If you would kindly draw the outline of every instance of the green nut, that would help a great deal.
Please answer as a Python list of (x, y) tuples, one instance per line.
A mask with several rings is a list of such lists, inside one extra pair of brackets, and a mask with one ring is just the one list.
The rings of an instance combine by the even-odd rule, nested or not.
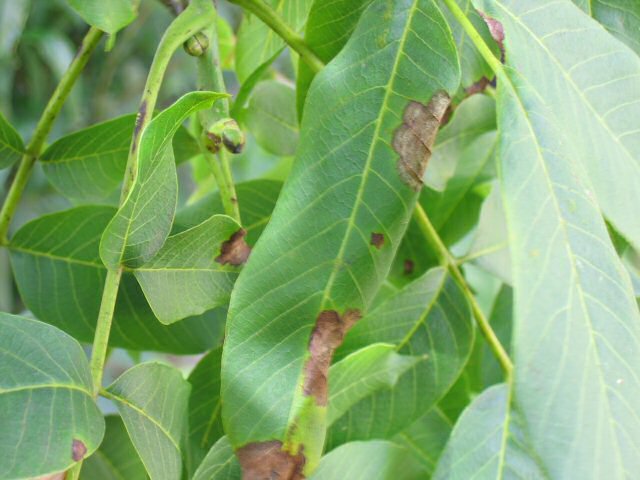
[(206, 135), (208, 140), (204, 144), (215, 145), (216, 149), (215, 152), (207, 146), (208, 150), (216, 153), (219, 151), (221, 142), (230, 153), (237, 154), (243, 150), (245, 143), (245, 137), (244, 133), (240, 128), (236, 121), (230, 118), (225, 118), (215, 123), (209, 130)]
[(196, 57), (202, 56), (209, 46), (209, 40), (207, 36), (202, 32), (198, 32), (186, 41), (183, 46), (187, 54)]

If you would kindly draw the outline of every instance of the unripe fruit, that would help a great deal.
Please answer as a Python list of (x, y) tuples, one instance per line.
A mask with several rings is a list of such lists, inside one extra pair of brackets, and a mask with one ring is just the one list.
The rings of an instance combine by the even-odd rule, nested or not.
[(209, 46), (209, 40), (207, 36), (202, 32), (198, 32), (186, 41), (183, 46), (186, 53), (192, 56), (197, 57), (202, 56)]

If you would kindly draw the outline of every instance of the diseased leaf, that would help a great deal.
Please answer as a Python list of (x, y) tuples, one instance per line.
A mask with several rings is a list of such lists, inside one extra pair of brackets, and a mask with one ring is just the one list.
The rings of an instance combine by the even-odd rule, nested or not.
[(37, 477), (65, 470), (96, 450), (104, 435), (104, 420), (93, 398), (93, 386), (87, 358), (79, 344), (60, 330), (40, 322), (23, 317), (0, 313), (0, 410), (0, 479)]
[(577, 5), (607, 28), (611, 34), (615, 36), (640, 55), (640, 3), (635, 0), (573, 0)]
[(346, 478), (354, 480), (398, 480), (400, 471), (402, 480), (421, 480), (425, 478), (426, 472), (422, 465), (410, 451), (403, 447), (388, 441), (375, 440), (366, 442), (351, 442), (340, 447), (323, 457), (316, 472), (311, 476), (309, 480), (333, 480), (339, 478)]
[(296, 160), (270, 221), (239, 278), (232, 297), (223, 357), (222, 386), (224, 428), (239, 456), (246, 474), (257, 474), (281, 461), (277, 471), (313, 471), (321, 452), (326, 412), (326, 377), (332, 354), (351, 325), (357, 321), (376, 293), (385, 278), (415, 202), (431, 146), (448, 103), (447, 93), (457, 90), (459, 71), (454, 44), (441, 14), (431, 0), (404, 0), (392, 3), (377, 0), (364, 13), (350, 41), (338, 56), (317, 76), (310, 91)]
[(244, 248), (243, 252), (248, 254), (249, 248), (244, 242), (244, 234), (237, 222), (230, 217), (223, 215), (215, 215), (202, 223), (190, 229), (169, 237), (153, 259), (135, 270), (134, 274), (139, 283), (156, 317), (164, 324), (170, 324), (189, 316), (201, 314), (215, 307), (226, 305), (239, 271), (238, 262), (224, 253), (230, 248)]
[(138, 166), (134, 184), (125, 200), (105, 230), (100, 246), (100, 256), (107, 268), (116, 268), (121, 265), (132, 267), (139, 267), (151, 259), (163, 245), (170, 231), (177, 203), (177, 181), (172, 144), (172, 139), (183, 120), (196, 111), (211, 107), (213, 103), (225, 95), (211, 92), (193, 92), (183, 96), (170, 107), (156, 116), (145, 129), (140, 140), (138, 156)]
[[(56, 326), (84, 342), (92, 342), (100, 305), (100, 295), (95, 294), (102, 291), (107, 270), (99, 259), (99, 242), (104, 229), (116, 211), (114, 207), (84, 206), (44, 216), (26, 224), (14, 235), (9, 246), (11, 262), (19, 292), (27, 307), (41, 320)], [(223, 334), (225, 311), (218, 309), (197, 317), (192, 317), (170, 326), (164, 326), (157, 321), (133, 275), (125, 271), (120, 287), (109, 339), (110, 345), (135, 350), (152, 350), (186, 354), (202, 352), (219, 344)]]
[[(124, 177), (130, 145), (135, 123), (135, 115), (131, 114), (107, 121), (70, 134), (59, 139), (48, 147), (40, 158), (46, 176), (58, 191), (67, 197), (77, 201), (92, 202), (103, 201), (112, 195)], [(173, 145), (176, 155), (176, 163), (186, 160), (195, 154), (198, 147), (195, 141), (182, 126), (173, 138)]]
[(200, 465), (194, 475), (193, 480), (239, 480), (241, 477), (241, 469), (232, 447), (226, 436), (223, 436), (213, 445)]
[(70, 5), (87, 23), (100, 29), (109, 34), (114, 34), (129, 24), (136, 18), (138, 7), (140, 0), (110, 0), (106, 2), (102, 0), (67, 0)]
[(371, 343), (382, 342), (394, 344), (399, 353), (413, 356), (426, 355), (426, 361), (415, 366), (400, 377), (394, 388), (382, 390), (356, 404), (343, 416), (332, 425), (328, 435), (328, 449), (349, 441), (376, 438), (391, 438), (422, 416), (448, 391), (466, 364), (474, 344), (474, 328), (467, 303), (460, 289), (447, 272), (441, 268), (436, 268), (403, 288), (365, 316), (352, 330), (337, 353), (338, 358)]
[(187, 407), (190, 385), (175, 368), (160, 363), (142, 363), (129, 369), (107, 388), (104, 394), (115, 402), (132, 441), (151, 479), (170, 480), (181, 478), (182, 466), (180, 443), (187, 421)]
[(635, 101), (640, 95), (640, 57), (608, 33), (602, 26), (582, 12), (569, 0), (474, 0), (478, 7), (501, 22), (505, 31), (506, 57), (510, 66), (535, 87), (536, 92), (544, 99), (550, 114), (556, 118), (555, 124), (568, 152), (588, 173), (590, 195), (594, 196), (605, 215), (621, 234), (636, 247), (640, 248), (640, 225), (637, 214), (629, 205), (640, 204), (640, 130), (636, 126), (636, 120), (640, 115), (640, 102)]
[(22, 139), (18, 133), (0, 111), (0, 169), (8, 167), (17, 161), (23, 154), (25, 148)]
[(104, 438), (98, 450), (84, 461), (80, 478), (88, 480), (142, 480), (147, 478), (146, 471), (129, 437), (122, 419), (117, 415), (107, 415), (105, 419), (106, 428)]
[[(238, 31), (236, 53), (236, 72), (240, 83), (244, 83), (254, 71), (271, 58), (284, 46), (284, 41), (269, 27), (258, 18), (246, 12)], [(300, 31), (304, 25), (312, 0), (266, 0), (265, 2), (271, 7), (282, 17), (282, 21), (296, 31)]]
[(361, 400), (374, 394), (381, 389), (394, 387), (399, 377), (426, 358), (418, 356), (400, 355), (396, 353), (394, 345), (378, 343), (367, 346), (352, 353), (330, 368), (329, 408), (327, 422), (329, 426), (347, 412), (349, 408)]

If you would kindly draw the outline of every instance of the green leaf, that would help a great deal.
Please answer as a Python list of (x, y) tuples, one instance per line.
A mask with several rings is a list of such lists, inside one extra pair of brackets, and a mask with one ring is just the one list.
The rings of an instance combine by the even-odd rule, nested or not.
[(243, 119), (247, 126), (255, 137), (259, 145), (270, 153), (281, 156), (294, 155), (297, 146), (299, 133), (295, 107), (295, 91), (289, 86), (275, 80), (267, 80), (257, 84), (252, 95), (247, 108), (243, 113)]
[(93, 398), (93, 387), (87, 359), (80, 345), (68, 335), (53, 327), (37, 321), (0, 312), (0, 422), (0, 479), (37, 477), (65, 470), (98, 448), (104, 433), (104, 420)]
[(474, 327), (467, 302), (458, 286), (444, 269), (436, 268), (406, 286), (360, 320), (347, 337), (344, 344), (337, 352), (338, 357), (373, 343), (382, 342), (394, 344), (399, 353), (415, 356), (426, 355), (427, 360), (411, 369), (401, 376), (394, 388), (380, 391), (356, 404), (342, 417), (332, 425), (328, 437), (329, 448), (349, 441), (376, 438), (390, 438), (407, 427), (427, 412), (449, 389), (458, 377), (467, 362), (474, 343)]
[[(245, 13), (237, 35), (236, 60), (236, 73), (240, 83), (244, 83), (253, 72), (283, 48), (284, 42), (275, 32), (258, 18), (253, 15)], [(266, 0), (267, 5), (271, 7), (281, 16), (283, 21), (295, 31), (300, 31), (304, 25), (312, 0)]]
[(329, 426), (348, 411), (354, 404), (384, 388), (393, 388), (399, 377), (425, 359), (425, 357), (402, 355), (397, 354), (394, 345), (377, 343), (370, 345), (352, 353), (330, 368), (330, 384), (329, 408), (327, 422)]
[[(500, 132), (501, 185), (505, 206), (512, 258), (515, 313), (512, 344), (515, 367), (513, 388), (514, 408), (521, 416), (528, 441), (551, 478), (564, 477), (568, 471), (577, 478), (598, 478), (605, 474), (613, 478), (625, 478), (625, 473), (640, 470), (640, 419), (630, 406), (640, 404), (640, 382), (636, 372), (640, 371), (640, 316), (629, 279), (612, 244), (592, 191), (592, 187), (572, 143), (562, 136), (563, 132), (549, 108), (553, 98), (543, 99), (532, 85), (510, 69), (502, 78), (498, 104)], [(536, 2), (533, 14), (518, 17), (534, 24), (539, 15), (576, 19), (578, 29), (583, 22), (593, 23), (569, 2), (554, 2), (551, 10), (546, 2)], [(589, 27), (590, 37), (583, 39), (591, 54), (599, 49), (600, 27)], [(532, 3), (519, 1), (517, 8), (500, 2), (495, 5), (509, 19)], [(510, 21), (505, 22), (506, 34), (518, 35), (519, 31)], [(573, 127), (592, 121), (584, 118)]]
[(428, 475), (433, 474), (438, 460), (446, 444), (452, 429), (452, 425), (446, 416), (437, 408), (433, 408), (426, 414), (420, 418), (404, 430), (396, 435), (392, 438), (393, 442), (406, 448), (414, 453), (417, 459), (421, 461)]
[(129, 24), (136, 18), (139, 2), (141, 0), (110, 0), (106, 2), (102, 0), (67, 0), (71, 7), (89, 24), (96, 27), (109, 34), (114, 34)]
[(588, 194), (594, 196), (605, 215), (620, 233), (636, 247), (640, 249), (640, 225), (637, 214), (628, 205), (640, 204), (640, 130), (635, 127), (636, 119), (640, 117), (640, 102), (635, 101), (640, 95), (640, 57), (612, 36), (599, 24), (585, 14), (569, 0), (505, 0), (487, 1), (475, 0), (478, 7), (502, 22), (506, 37), (506, 57), (510, 66), (535, 87), (536, 92), (544, 99), (571, 156), (581, 163), (587, 173), (590, 184)]
[(510, 432), (508, 437), (509, 420), (508, 407), (508, 385), (500, 384), (488, 389), (475, 399), (459, 418), (453, 430), (433, 476), (433, 480), (465, 480), (471, 478), (485, 479), (508, 478), (526, 478), (545, 479), (550, 477), (535, 462), (526, 450), (518, 443), (519, 437)]
[(217, 15), (216, 18), (216, 33), (218, 42), (219, 54), (222, 68), (230, 70), (234, 69), (235, 47), (236, 42), (234, 34), (231, 27), (224, 17)]
[[(317, 76), (309, 93), (296, 160), (270, 221), (239, 278), (232, 297), (223, 358), (222, 385), (224, 428), (235, 448), (262, 441), (286, 442), (284, 449), (295, 456), (304, 448), (306, 474), (314, 469), (321, 449), (326, 411), (325, 385), (321, 378), (328, 372), (313, 373), (317, 361), (309, 352), (310, 337), (317, 321), (346, 328), (369, 305), (385, 278), (417, 198), (423, 164), (415, 165), (416, 173), (408, 163), (427, 159), (425, 144), (431, 145), (448, 101), (444, 92), (457, 90), (459, 71), (454, 44), (441, 14), (431, 0), (406, 0), (391, 3), (378, 0), (364, 13), (353, 36), (339, 55)], [(413, 118), (413, 109), (421, 111), (422, 144), (403, 135), (409, 131), (402, 119)], [(418, 75), (420, 82), (407, 80)], [(312, 373), (306, 375), (305, 363)], [(394, 151), (393, 143), (403, 156)], [(318, 366), (322, 371), (328, 363)]]
[[(79, 340), (90, 343), (93, 339), (100, 303), (100, 295), (95, 294), (102, 291), (107, 270), (99, 259), (99, 242), (104, 229), (117, 210), (112, 207), (84, 206), (44, 216), (26, 224), (14, 235), (9, 246), (11, 262), (20, 294), (27, 307), (41, 320), (59, 327)], [(222, 340), (225, 311), (218, 309), (201, 316), (189, 318), (170, 326), (164, 326), (157, 321), (133, 275), (125, 271), (120, 287), (110, 338), (110, 345), (135, 350), (153, 350), (177, 353), (198, 353), (217, 345)]]
[(22, 139), (18, 133), (0, 111), (0, 169), (8, 167), (17, 161), (23, 154), (25, 149)]
[(92, 480), (139, 480), (147, 478), (146, 471), (129, 437), (121, 417), (117, 415), (107, 415), (105, 419), (106, 428), (104, 438), (98, 450), (84, 462), (81, 472), (81, 479)]
[(177, 180), (172, 143), (172, 139), (183, 120), (196, 111), (211, 107), (213, 103), (225, 95), (211, 92), (193, 92), (183, 96), (172, 105), (153, 119), (145, 129), (140, 140), (138, 156), (138, 166), (134, 184), (122, 205), (105, 230), (100, 247), (100, 257), (108, 268), (116, 268), (121, 265), (132, 267), (139, 267), (151, 259), (163, 245), (170, 231), (176, 207), (177, 197)]
[[(88, 202), (100, 202), (111, 196), (122, 181), (126, 167), (129, 150), (134, 129), (136, 115), (132, 114), (103, 122), (70, 134), (59, 139), (48, 147), (40, 158), (43, 169), (48, 179), (59, 192), (72, 200)], [(195, 141), (182, 126), (173, 138), (173, 146), (176, 153), (176, 163), (186, 160), (195, 154), (198, 148)]]
[(241, 477), (241, 469), (232, 447), (227, 437), (223, 435), (209, 451), (195, 473), (193, 480), (239, 480)]
[(611, 34), (615, 36), (640, 55), (640, 3), (634, 0), (573, 0), (577, 5), (607, 28)]
[[(190, 471), (194, 471), (197, 466), (201, 463), (207, 453), (224, 434), (220, 414), (221, 405), (220, 398), (220, 374), (222, 349), (218, 348), (211, 351), (200, 360), (189, 376), (188, 380), (192, 387), (189, 399), (189, 427), (187, 461)], [(230, 450), (232, 456), (234, 451)]]
[[(342, 49), (350, 37), (363, 11), (368, 7), (372, 0), (335, 0), (331, 2), (319, 0), (313, 2), (309, 12), (304, 35), (305, 42), (324, 64), (330, 62)], [(302, 114), (307, 94), (315, 73), (305, 62), (299, 62), (296, 86), (296, 98), (298, 118), (302, 118)]]
[(138, 453), (151, 479), (173, 480), (181, 478), (182, 466), (180, 443), (187, 421), (187, 405), (190, 389), (190, 385), (174, 367), (157, 363), (143, 363), (135, 366), (125, 372), (102, 393), (115, 402), (132, 442)]
[(366, 442), (352, 442), (339, 447), (323, 457), (316, 472), (311, 476), (309, 480), (334, 480), (340, 478), (355, 480), (395, 480), (399, 478), (406, 480), (423, 480), (426, 476), (426, 472), (422, 465), (410, 451), (403, 447), (388, 441), (375, 440)]
[(238, 266), (227, 265), (222, 252), (223, 245), (231, 240), (241, 229), (237, 222), (230, 217), (223, 215), (215, 215), (202, 223), (185, 231), (169, 237), (153, 259), (135, 270), (134, 274), (140, 285), (156, 317), (164, 324), (170, 324), (189, 316), (201, 314), (213, 308), (227, 304), (239, 270)]

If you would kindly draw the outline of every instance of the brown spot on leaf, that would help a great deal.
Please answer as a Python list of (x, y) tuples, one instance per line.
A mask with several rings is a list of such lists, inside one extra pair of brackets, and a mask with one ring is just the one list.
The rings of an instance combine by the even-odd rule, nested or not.
[(253, 443), (248, 444), (237, 450), (237, 456), (242, 469), (242, 480), (302, 480), (305, 478), (302, 473), (305, 462), (305, 457), (301, 452), (294, 456), (282, 450), (282, 442), (273, 440), (265, 442)]
[(383, 234), (381, 233), (372, 232), (371, 235), (371, 245), (372, 245), (378, 249), (379, 249), (384, 245), (385, 239)]
[(251, 249), (244, 239), (247, 233), (245, 229), (241, 229), (236, 232), (226, 241), (222, 243), (220, 255), (214, 260), (222, 265), (229, 264), (235, 266), (243, 265), (247, 260), (251, 252)]
[(491, 80), (484, 76), (482, 78), (467, 88), (466, 89), (466, 94), (469, 96), (485, 91), (488, 86), (491, 85)]
[(392, 144), (394, 150), (399, 154), (398, 167), (400, 178), (415, 191), (419, 191), (423, 184), (422, 180), (436, 135), (450, 101), (449, 95), (443, 91), (437, 91), (426, 105), (411, 100), (404, 110), (402, 125), (395, 131)]
[(405, 258), (403, 268), (404, 266), (404, 274), (406, 275), (410, 275), (413, 273), (414, 269), (414, 262), (410, 259), (406, 259)]
[(488, 27), (492, 37), (498, 44), (501, 50), (505, 49), (503, 44), (505, 37), (503, 25), (501, 23), (501, 22), (491, 17), (482, 11), (478, 11), (480, 15), (483, 19)]
[(72, 459), (77, 462), (83, 459), (86, 454), (87, 450), (86, 445), (81, 441), (77, 439), (73, 439), (72, 446)]
[(334, 351), (342, 342), (346, 333), (361, 317), (360, 310), (347, 310), (342, 317), (336, 311), (330, 310), (321, 312), (317, 318), (315, 327), (312, 332), (309, 346), (310, 356), (305, 367), (305, 375), (303, 389), (305, 395), (314, 396), (317, 405), (323, 406), (327, 405), (328, 393), (328, 373)]

